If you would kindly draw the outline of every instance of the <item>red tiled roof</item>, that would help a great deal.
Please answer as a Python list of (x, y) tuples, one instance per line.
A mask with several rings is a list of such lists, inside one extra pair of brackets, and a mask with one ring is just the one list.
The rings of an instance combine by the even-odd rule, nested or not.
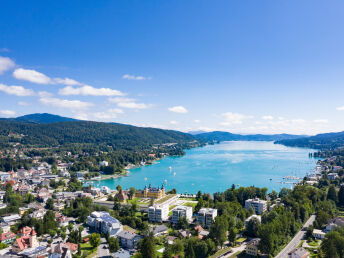
[(26, 236), (30, 234), (31, 232), (32, 231), (33, 231), (31, 227), (26, 226), (26, 227), (23, 228), (18, 231), (18, 234), (22, 236)]
[(74, 243), (67, 242), (66, 244), (69, 248), (72, 253), (78, 249), (78, 244), (74, 244)]
[(5, 233), (2, 233), (0, 236), (0, 241), (4, 241), (11, 238), (16, 237), (16, 233), (15, 235), (13, 232), (9, 232)]
[(26, 236), (16, 239), (16, 242), (18, 246), (21, 251), (25, 249), (30, 247), (30, 236)]

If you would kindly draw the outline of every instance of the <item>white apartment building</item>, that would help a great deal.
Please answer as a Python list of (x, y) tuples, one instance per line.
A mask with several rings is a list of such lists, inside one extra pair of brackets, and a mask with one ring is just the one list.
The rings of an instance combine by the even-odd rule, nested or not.
[(267, 210), (267, 201), (263, 200), (258, 199), (260, 198), (256, 198), (254, 199), (249, 199), (245, 201), (245, 209), (249, 210), (252, 205), (255, 210), (256, 215), (257, 214), (261, 214)]
[(104, 166), (108, 166), (109, 162), (108, 164), (108, 161), (101, 161), (100, 163), (99, 161), (99, 165), (100, 167)]
[(192, 219), (192, 207), (184, 206), (178, 206), (174, 208), (172, 212), (172, 223), (178, 223), (180, 217), (184, 217), (189, 221), (193, 220)]
[(201, 208), (198, 213), (197, 216), (197, 220), (199, 224), (207, 228), (209, 228), (211, 224), (215, 219), (217, 215), (217, 209), (207, 208)]
[(101, 212), (93, 211), (90, 216), (87, 217), (87, 224), (96, 231), (104, 234), (108, 231), (110, 236), (116, 236), (119, 232), (123, 230), (123, 227), (120, 221), (112, 217), (109, 213), (104, 211)]
[(167, 204), (163, 205), (156, 205), (149, 207), (148, 214), (149, 221), (156, 222), (161, 222), (167, 220), (169, 212), (169, 205)]

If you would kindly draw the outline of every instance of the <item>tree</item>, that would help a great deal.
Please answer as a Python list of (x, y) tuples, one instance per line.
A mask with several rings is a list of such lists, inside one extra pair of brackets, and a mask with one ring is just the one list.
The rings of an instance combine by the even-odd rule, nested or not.
[(53, 210), (54, 208), (54, 200), (51, 198), (49, 198), (46, 203), (46, 208), (49, 210)]
[(151, 232), (149, 235), (144, 237), (140, 244), (140, 249), (139, 247), (140, 252), (142, 255), (142, 257), (152, 258), (156, 258), (156, 253), (154, 241), (154, 238)]
[(122, 190), (122, 187), (119, 185), (117, 185), (116, 190), (118, 191)]
[(49, 234), (51, 237), (52, 238), (56, 235), (56, 231), (54, 230), (49, 230)]
[(187, 229), (189, 224), (188, 223), (188, 222), (185, 216), (181, 216), (181, 218), (180, 216), (177, 224), (177, 228), (182, 229)]
[(188, 241), (185, 251), (185, 257), (188, 258), (196, 258), (194, 249), (192, 241)]
[(234, 243), (236, 239), (236, 232), (234, 228), (235, 227), (230, 227), (228, 236), (228, 240), (231, 244), (235, 244)]
[(257, 218), (254, 217), (250, 219), (247, 224), (246, 231), (247, 232), (245, 232), (247, 236), (252, 237), (257, 237), (258, 228), (260, 223), (260, 222)]
[(344, 207), (344, 186), (341, 186), (339, 191), (338, 194), (338, 202), (339, 206)]
[(337, 193), (334, 185), (331, 185), (329, 188), (328, 192), (327, 197), (329, 200), (334, 200), (332, 201), (337, 202)]
[(129, 192), (130, 199), (131, 199), (135, 196), (136, 190), (134, 187), (130, 187)]
[(227, 235), (226, 235), (228, 227), (228, 223), (227, 219), (223, 216), (217, 216), (215, 220), (216, 221), (212, 223), (210, 229), (210, 238), (213, 239), (216, 244), (221, 246), (222, 247), (227, 238)]
[(89, 240), (91, 245), (94, 247), (92, 248), (95, 248), (99, 246), (101, 241), (100, 234), (96, 233), (92, 233)]
[(117, 252), (120, 248), (118, 238), (110, 237), (109, 237), (107, 242), (108, 242), (110, 252), (112, 253)]

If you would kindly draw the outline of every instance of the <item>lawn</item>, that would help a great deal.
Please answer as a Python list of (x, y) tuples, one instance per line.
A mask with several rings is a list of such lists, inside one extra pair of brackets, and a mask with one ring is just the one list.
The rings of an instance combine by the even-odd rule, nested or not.
[(135, 201), (137, 204), (138, 205), (149, 205), (149, 202), (147, 202), (143, 201), (143, 198), (138, 198), (134, 197), (133, 199), (129, 200), (127, 200), (128, 203), (133, 204)]
[(316, 241), (310, 241), (312, 242), (308, 242), (308, 245), (314, 247), (316, 247), (320, 244)]
[(97, 253), (97, 247), (95, 248), (92, 247), (90, 243), (86, 242), (88, 243), (80, 243), (80, 246), (82, 254), (86, 251), (87, 251), (89, 255), (86, 257), (93, 257), (93, 255), (96, 251)]
[(159, 204), (164, 202), (170, 199), (170, 198), (174, 198), (173, 197), (177, 195), (175, 194), (170, 194), (168, 195), (167, 195), (164, 197), (156, 201), (156, 204)]
[(156, 245), (155, 247), (156, 253), (158, 257), (163, 257), (161, 256), (164, 254), (157, 251), (161, 249), (164, 248), (164, 245)]
[(211, 256), (209, 257), (212, 258), (219, 257), (221, 255), (230, 251), (231, 249), (231, 247), (228, 247), (221, 249)]
[(193, 210), (194, 210), (197, 204), (198, 203), (187, 202), (182, 206), (188, 206), (193, 208)]

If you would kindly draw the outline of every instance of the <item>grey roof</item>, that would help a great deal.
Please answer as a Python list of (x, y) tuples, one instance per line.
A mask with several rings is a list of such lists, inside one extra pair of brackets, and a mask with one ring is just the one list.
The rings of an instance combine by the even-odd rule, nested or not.
[(168, 227), (167, 226), (163, 224), (164, 225), (160, 225), (154, 228), (153, 233), (155, 234), (169, 230), (168, 229)]
[(301, 257), (305, 255), (307, 253), (309, 253), (306, 249), (302, 248), (298, 248), (296, 249), (295, 249), (289, 253), (289, 254), (293, 253)]
[(117, 237), (122, 238), (129, 240), (135, 239), (133, 238), (140, 236), (138, 235), (125, 230), (123, 230), (119, 232), (117, 236)]
[(120, 249), (120, 250), (115, 253), (114, 252), (114, 257), (117, 258), (130, 258), (131, 256), (129, 252), (130, 251), (123, 250), (125, 249)]

